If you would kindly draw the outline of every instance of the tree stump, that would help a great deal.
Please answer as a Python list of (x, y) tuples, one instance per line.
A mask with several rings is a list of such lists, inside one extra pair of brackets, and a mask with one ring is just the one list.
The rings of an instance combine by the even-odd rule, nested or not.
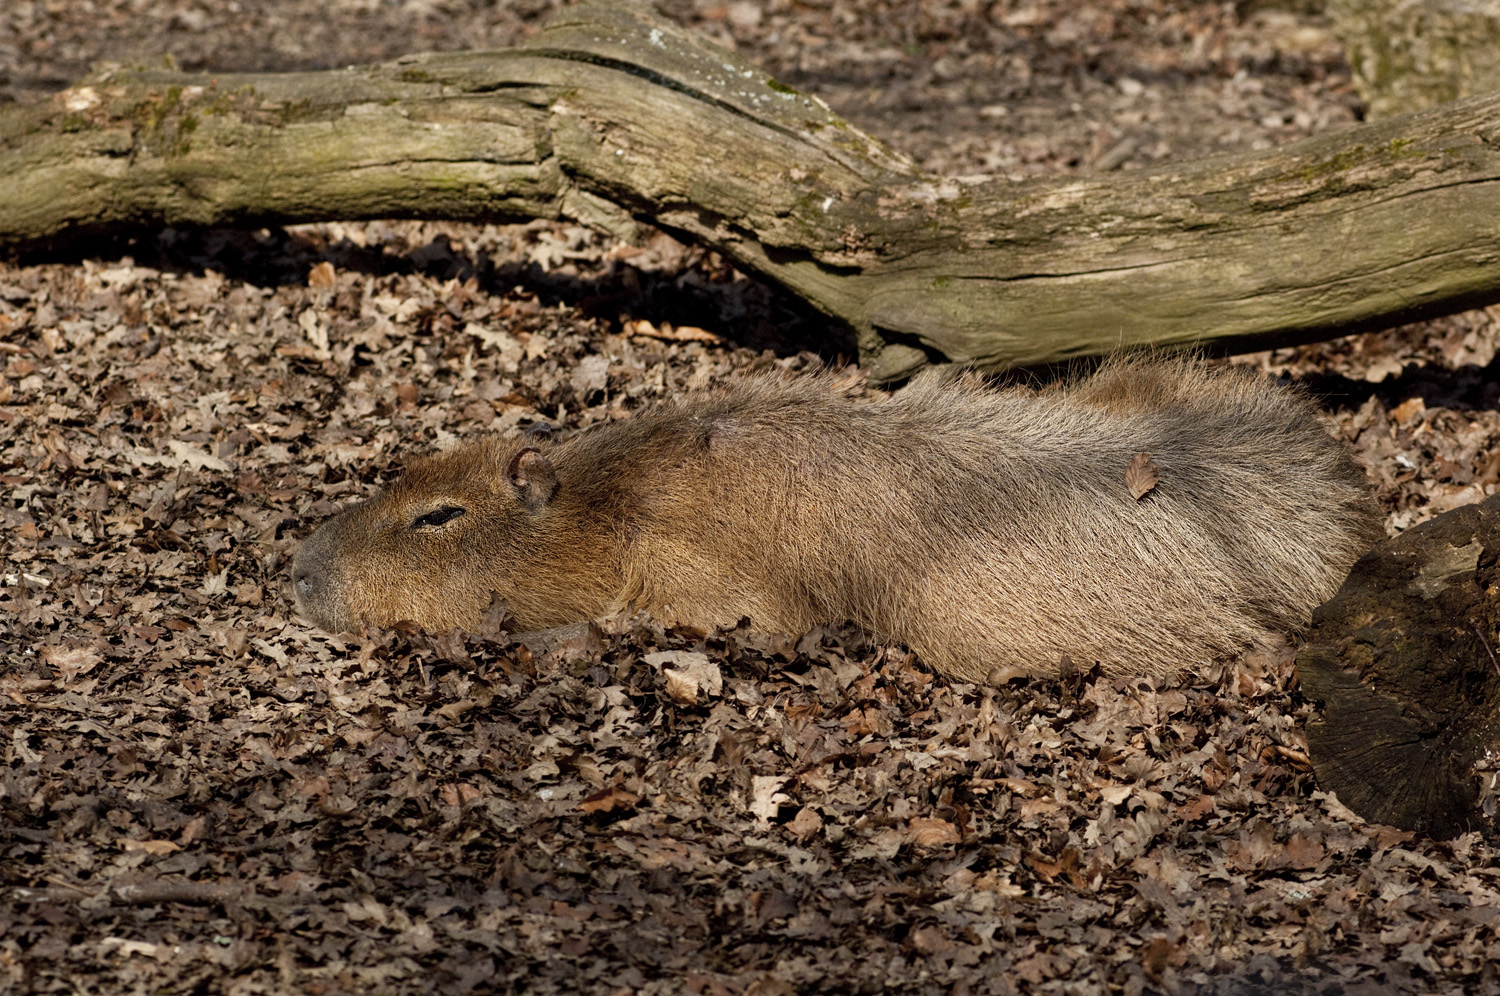
[(1474, 829), (1494, 829), (1493, 811), (1484, 804), (1480, 788), (1500, 750), (1500, 500), (1500, 495), (1448, 512), (1380, 545), (1356, 564), (1338, 594), (1314, 613), (1310, 637), (1296, 659), (1304, 692), (1324, 705), (1324, 718), (1308, 727), (1309, 752), (1320, 784), (1365, 819), (1443, 837)]

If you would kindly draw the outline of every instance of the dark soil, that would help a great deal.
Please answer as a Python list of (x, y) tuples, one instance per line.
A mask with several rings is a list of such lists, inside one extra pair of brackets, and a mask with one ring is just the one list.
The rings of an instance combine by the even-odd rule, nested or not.
[[(534, 650), (497, 639), (398, 633), (332, 638), (295, 619), (284, 574), (295, 544), (324, 516), (393, 475), (406, 455), (545, 417), (573, 430), (752, 365), (842, 366), (839, 342), (779, 294), (662, 235), (632, 247), (571, 225), (474, 226), (390, 222), (258, 231), (168, 231), (66, 255), (0, 263), (0, 990), (22, 993), (930, 993), (1480, 993), (1500, 991), (1500, 860), (1477, 834), (1441, 844), (1360, 821), (1312, 781), (1303, 732), (1310, 713), (1286, 651), (1230, 661), (1214, 673), (1153, 682), (1084, 675), (983, 687), (938, 680), (909, 655), (837, 629), (785, 636), (664, 632), (642, 619)], [(670, 2), (667, 13), (751, 57), (937, 171), (1021, 175), (1121, 169), (1280, 142), (1349, 125), (1361, 112), (1336, 41), (1316, 14), (1261, 5), (1154, 0)], [(424, 49), (511, 45), (535, 31), (555, 4), (435, 0), (239, 0), (9, 0), (0, 6), (0, 102), (38, 99), (105, 59), (253, 70), (330, 67)], [(1474, 312), (1379, 334), (1242, 358), (1319, 393), (1399, 529), (1497, 490), (1499, 313)]]

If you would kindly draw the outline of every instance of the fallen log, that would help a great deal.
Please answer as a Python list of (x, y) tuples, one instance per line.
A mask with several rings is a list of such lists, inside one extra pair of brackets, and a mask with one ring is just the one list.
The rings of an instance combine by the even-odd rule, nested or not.
[(935, 177), (839, 119), (826, 106), (637, 6), (582, 5), (566, 9), (529, 44), (505, 51), (407, 56), (392, 63), (319, 73), (196, 74), (144, 69), (106, 69), (38, 103), (0, 109), (0, 245), (88, 235), (124, 226), (253, 225), (396, 216), (484, 221), (571, 217), (629, 238), (642, 221), (711, 247), (854, 329), (863, 361), (887, 379), (943, 358), (992, 368), (1039, 364), (1138, 345), (1261, 348), (1416, 320), (1500, 299), (1500, 93), (1258, 152), (1128, 173), (1015, 182), (1001, 177)]

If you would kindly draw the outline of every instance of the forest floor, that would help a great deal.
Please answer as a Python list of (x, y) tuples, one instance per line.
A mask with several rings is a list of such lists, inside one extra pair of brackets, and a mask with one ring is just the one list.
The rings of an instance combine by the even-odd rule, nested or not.
[[(567, 223), (493, 226), (374, 221), (255, 231), (183, 231), (0, 263), (0, 991), (23, 993), (1077, 993), (1500, 993), (1500, 854), (1476, 834), (1441, 843), (1365, 822), (1318, 789), (1305, 759), (1306, 702), (1287, 650), (1226, 662), (1212, 673), (1148, 682), (1088, 674), (983, 687), (938, 679), (907, 653), (838, 628), (781, 637), (738, 631), (706, 637), (634, 621), (535, 652), (496, 637), (328, 636), (296, 618), (285, 573), (298, 541), (341, 504), (370, 493), (412, 454), (545, 418), (571, 432), (748, 367), (846, 367), (838, 342), (792, 301), (662, 233), (631, 247)], [(1307, 6), (1165, 0), (771, 0), (667, 0), (666, 13), (755, 61), (936, 171), (1021, 176), (1129, 170), (1349, 127), (1362, 111), (1336, 38)], [(324, 68), (430, 49), (509, 46), (534, 34), (555, 4), (474, 0), (9, 1), (0, 7), (0, 102), (43, 100), (100, 61), (158, 61), (218, 71)], [(1370, 478), (1394, 531), (1492, 492), (1500, 481), (1499, 309), (1240, 359), (1314, 389)]]

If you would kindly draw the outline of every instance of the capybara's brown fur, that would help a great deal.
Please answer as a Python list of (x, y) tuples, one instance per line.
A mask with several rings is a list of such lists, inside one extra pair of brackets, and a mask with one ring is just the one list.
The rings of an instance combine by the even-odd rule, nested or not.
[[(852, 401), (823, 378), (749, 377), (556, 443), (541, 438), (484, 440), (418, 461), (387, 491), (327, 521), (301, 548), (292, 569), (298, 604), (305, 617), (330, 630), (410, 620), (431, 631), (476, 625), (495, 595), (504, 599), (517, 629), (541, 629), (632, 608), (707, 629), (749, 618), (756, 627), (795, 635), (820, 622), (853, 620), (883, 638), (905, 643), (942, 674), (981, 682), (998, 667), (1050, 673), (1065, 663), (1120, 673), (1161, 673), (1206, 663), (1260, 641), (1272, 630), (1300, 629), (1382, 531), (1364, 480), (1304, 397), (1247, 372), (1209, 368), (1189, 361), (1115, 361), (1068, 389), (1049, 394), (989, 389), (972, 377), (928, 373), (884, 402)], [(1154, 461), (1159, 483), (1138, 500), (1125, 482), (1126, 469), (1140, 452)]]

